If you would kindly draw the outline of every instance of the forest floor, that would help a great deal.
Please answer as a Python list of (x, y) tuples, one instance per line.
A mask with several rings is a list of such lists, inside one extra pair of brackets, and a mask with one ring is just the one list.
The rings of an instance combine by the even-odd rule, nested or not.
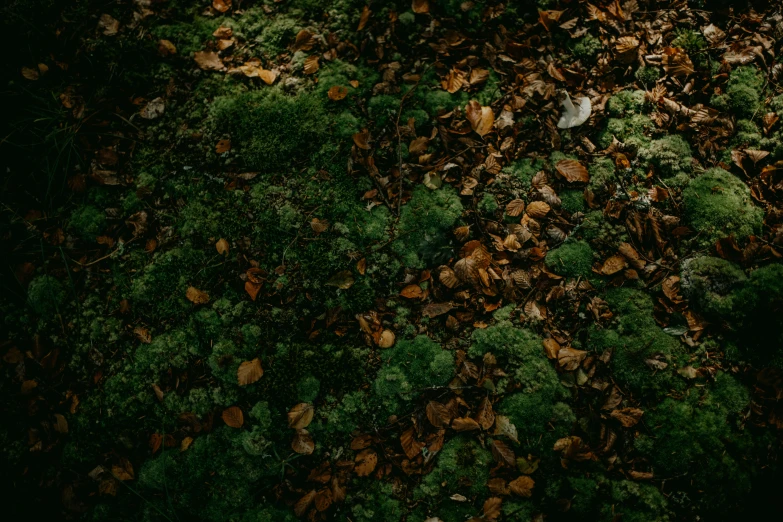
[(783, 411), (783, 181), (783, 11), (767, 2), (650, 1), (348, 0), (11, 0), (0, 7), (4, 53), (1, 133), (0, 456), (3, 508), (11, 519), (277, 522), (289, 520), (404, 521), (659, 521), (732, 520), (752, 512), (771, 519), (783, 509), (779, 491)]

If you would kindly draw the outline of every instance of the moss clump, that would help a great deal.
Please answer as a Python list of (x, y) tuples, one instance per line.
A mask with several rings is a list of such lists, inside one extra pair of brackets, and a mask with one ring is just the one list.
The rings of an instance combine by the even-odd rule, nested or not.
[(291, 96), (285, 95), (278, 87), (241, 94), (237, 96), (215, 99), (212, 110), (212, 124), (217, 133), (230, 135), (233, 143), (239, 146), (242, 155), (248, 167), (266, 172), (285, 170), (295, 163), (317, 151), (324, 142), (324, 133), (330, 128), (329, 119), (323, 105), (323, 101), (308, 93)]
[(606, 108), (609, 115), (615, 118), (629, 116), (633, 114), (642, 112), (646, 105), (645, 92), (641, 90), (623, 90), (614, 95), (607, 101)]
[[(665, 333), (655, 322), (653, 302), (649, 295), (641, 291), (624, 288), (610, 290), (606, 295), (606, 299), (614, 315), (614, 322), (606, 328), (591, 327), (588, 333), (588, 345), (600, 353), (611, 348), (613, 352), (611, 363), (615, 378), (635, 394), (663, 395), (682, 386), (682, 381), (673, 376), (672, 368), (680, 362), (684, 355), (684, 351), (677, 339)], [(652, 364), (647, 361), (657, 361), (664, 364)]]
[(297, 399), (301, 402), (313, 402), (318, 396), (320, 389), (320, 380), (313, 376), (309, 376), (300, 380), (297, 384)]
[(779, 320), (783, 311), (783, 264), (771, 264), (753, 271), (745, 284), (734, 293), (732, 300), (735, 306), (728, 318), (737, 331), (737, 343), (745, 349), (746, 358), (764, 365), (771, 365), (779, 368), (783, 367), (783, 326)]
[(586, 278), (592, 274), (593, 256), (593, 251), (589, 244), (585, 241), (567, 241), (559, 247), (547, 253), (545, 262), (547, 267), (554, 272), (570, 278)]
[(653, 84), (661, 78), (661, 72), (660, 68), (656, 67), (646, 66), (642, 66), (635, 72), (635, 76), (638, 81), (645, 85)]
[(615, 163), (611, 158), (603, 157), (596, 160), (588, 166), (588, 171), (590, 175), (590, 180), (588, 186), (595, 194), (602, 194), (615, 185), (617, 181), (617, 177), (615, 173)]
[(375, 380), (373, 386), (374, 393), (385, 410), (389, 414), (395, 413), (409, 398), (418, 394), (421, 388), (443, 385), (453, 376), (454, 368), (454, 357), (452, 352), (446, 351), (427, 336), (420, 335), (411, 340), (400, 341), (392, 348), (383, 352), (383, 356), (386, 361)]
[(446, 442), (437, 457), (437, 463), (431, 472), (424, 476), (421, 483), (414, 493), (414, 498), (425, 502), (429, 505), (431, 513), (436, 514), (446, 520), (462, 520), (473, 511), (473, 502), (455, 502), (448, 497), (460, 493), (471, 500), (480, 499), (488, 494), (487, 484), (494, 461), (490, 451), (482, 447), (469, 436), (461, 435)]
[(685, 475), (697, 485), (703, 496), (692, 500), (703, 504), (705, 508), (718, 510), (729, 501), (738, 499), (750, 491), (752, 474), (751, 469), (753, 443), (748, 433), (740, 431), (738, 413), (751, 403), (748, 392), (736, 379), (726, 373), (718, 373), (712, 386), (690, 388), (681, 400), (667, 398), (655, 409), (647, 413), (647, 425), (656, 426), (655, 439), (649, 440), (645, 435), (637, 439), (637, 447), (653, 461), (659, 476)]
[(76, 235), (85, 240), (94, 241), (98, 235), (102, 233), (106, 224), (106, 217), (104, 212), (93, 206), (89, 205), (83, 205), (75, 209), (68, 222), (68, 226)]
[(695, 307), (711, 317), (727, 317), (735, 307), (736, 290), (744, 285), (747, 279), (743, 271), (737, 265), (719, 258), (704, 256), (687, 260), (683, 264), (681, 278), (681, 287), (684, 295)]
[(66, 297), (66, 292), (59, 280), (49, 275), (44, 275), (34, 278), (30, 283), (27, 290), (27, 299), (30, 306), (36, 313), (43, 316), (57, 312), (58, 308), (62, 305)]
[(590, 62), (594, 61), (603, 48), (603, 45), (600, 39), (590, 34), (587, 34), (576, 43), (573, 48), (574, 57), (575, 56), (580, 59)]
[(707, 42), (700, 32), (685, 28), (679, 28), (674, 31), (675, 37), (670, 46), (684, 49), (687, 53), (695, 53), (704, 49), (707, 47)]
[(678, 135), (671, 135), (652, 141), (649, 145), (640, 149), (639, 154), (640, 159), (655, 166), (658, 171), (665, 177), (670, 177), (682, 172), (689, 172), (691, 169), (691, 148), (685, 139)]
[(619, 247), (620, 243), (628, 241), (628, 235), (624, 225), (604, 215), (602, 211), (598, 210), (594, 210), (586, 213), (582, 222), (579, 227), (575, 230), (574, 235), (583, 239), (591, 244), (595, 250), (599, 250), (606, 249), (615, 250)]
[(405, 512), (402, 502), (394, 497), (392, 484), (377, 481), (373, 481), (366, 489), (349, 495), (345, 504), (350, 507), (351, 515), (350, 519), (359, 522), (373, 522), (379, 520), (391, 522), (399, 521)]
[(741, 240), (749, 236), (760, 232), (763, 219), (763, 211), (753, 204), (748, 187), (735, 176), (720, 168), (713, 168), (695, 178), (683, 192), (683, 199), (685, 206), (685, 217), (699, 234), (699, 242), (704, 245), (709, 245), (728, 234), (733, 234), (736, 239)]
[(655, 126), (651, 119), (646, 115), (642, 114), (633, 114), (623, 118), (608, 118), (606, 127), (598, 136), (598, 143), (600, 147), (607, 148), (613, 143), (613, 137), (631, 147), (638, 148), (648, 145), (650, 141), (649, 135), (654, 131)]
[(445, 186), (436, 190), (431, 190), (420, 184), (414, 190), (411, 200), (402, 208), (397, 239), (392, 247), (406, 266), (420, 268), (428, 264), (435, 264), (445, 261), (452, 254), (453, 246), (448, 240), (448, 233), (462, 213), (463, 208), (459, 197), (453, 187)]
[(762, 89), (764, 84), (764, 77), (756, 67), (752, 66), (740, 66), (732, 71), (725, 91), (726, 103), (728, 107), (735, 113), (743, 117), (753, 117), (760, 109)]
[(508, 176), (508, 183), (512, 189), (516, 188), (515, 195), (520, 195), (530, 190), (532, 179), (536, 174), (544, 168), (544, 161), (540, 159), (528, 158), (522, 158), (512, 162), (503, 169), (502, 174)]
[(579, 212), (584, 212), (586, 209), (586, 203), (584, 197), (583, 192), (578, 190), (565, 190), (559, 194), (561, 201), (561, 208), (567, 212), (573, 214)]

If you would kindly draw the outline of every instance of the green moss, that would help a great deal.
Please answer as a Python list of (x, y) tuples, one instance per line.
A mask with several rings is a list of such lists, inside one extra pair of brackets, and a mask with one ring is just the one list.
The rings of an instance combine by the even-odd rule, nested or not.
[(652, 141), (649, 145), (639, 149), (639, 158), (643, 161), (654, 165), (659, 173), (665, 177), (673, 176), (681, 172), (689, 172), (691, 169), (691, 158), (692, 154), (690, 146), (680, 135), (671, 135)]
[(608, 118), (606, 127), (598, 136), (598, 143), (600, 147), (607, 148), (612, 144), (614, 138), (632, 147), (637, 148), (647, 146), (650, 141), (649, 135), (654, 131), (655, 127), (652, 121), (648, 116), (641, 114), (635, 114), (622, 118)]
[(764, 365), (770, 365), (779, 368), (783, 367), (783, 324), (779, 321), (783, 308), (783, 264), (771, 264), (753, 271), (745, 284), (735, 292), (732, 301), (735, 305), (733, 312), (729, 317), (732, 321), (732, 325), (737, 331), (737, 341), (744, 349), (746, 358)]
[(601, 520), (615, 520), (619, 515), (624, 522), (645, 522), (653, 520), (660, 522), (669, 522), (670, 518), (667, 499), (661, 492), (652, 485), (624, 480), (610, 482), (610, 495), (615, 504), (601, 506)]
[(453, 246), (448, 240), (449, 232), (461, 215), (463, 208), (459, 197), (453, 187), (445, 186), (436, 190), (431, 190), (420, 184), (414, 189), (412, 199), (402, 208), (398, 232), (398, 239), (391, 245), (406, 266), (422, 268), (427, 264), (435, 264), (443, 262), (448, 259), (453, 251)]
[(586, 209), (586, 203), (584, 197), (583, 192), (579, 190), (565, 190), (559, 194), (562, 209), (571, 214), (579, 212), (584, 212)]
[(599, 210), (594, 210), (586, 213), (582, 222), (574, 231), (574, 235), (583, 239), (591, 244), (595, 250), (600, 250), (605, 249), (616, 250), (622, 242), (627, 242), (629, 238), (625, 226), (620, 222), (616, 222), (611, 218), (604, 216), (603, 212)]
[(576, 57), (591, 63), (594, 62), (597, 56), (603, 50), (603, 45), (600, 39), (588, 33), (573, 46), (573, 52)]
[(610, 157), (602, 157), (597, 159), (587, 167), (590, 176), (589, 187), (595, 194), (602, 194), (615, 185), (617, 181), (617, 177), (615, 173), (615, 163)]
[(652, 86), (657, 80), (661, 78), (661, 72), (660, 68), (652, 66), (641, 66), (635, 73), (636, 79), (644, 85), (647, 86)]
[(399, 521), (405, 512), (402, 502), (394, 497), (392, 484), (377, 481), (373, 482), (360, 491), (350, 494), (346, 500), (346, 505), (350, 506), (351, 520), (358, 522), (372, 522), (380, 520), (391, 522)]
[[(624, 288), (610, 290), (606, 295), (606, 299), (614, 315), (614, 322), (606, 328), (591, 327), (588, 332), (588, 345), (597, 352), (613, 349), (611, 364), (615, 378), (635, 394), (663, 395), (674, 389), (682, 388), (682, 381), (673, 374), (673, 368), (680, 363), (685, 353), (677, 339), (665, 333), (655, 322), (653, 302), (649, 295), (641, 291)], [(648, 360), (663, 362), (665, 366), (662, 370), (649, 365)]]
[(373, 384), (373, 391), (389, 414), (395, 413), (406, 400), (417, 395), (421, 388), (444, 385), (450, 380), (454, 372), (454, 357), (452, 352), (442, 350), (440, 346), (425, 335), (420, 335), (411, 340), (401, 340), (394, 347), (383, 352), (383, 356), (386, 362), (380, 370)]
[(510, 185), (515, 188), (520, 193), (530, 191), (532, 179), (544, 166), (544, 161), (537, 158), (521, 158), (510, 163), (503, 169), (502, 173), (508, 176)]
[(687, 53), (692, 54), (707, 48), (707, 42), (700, 32), (691, 29), (683, 28), (679, 28), (674, 31), (675, 37), (671, 44), (672, 47), (680, 48), (684, 49)]
[(624, 90), (615, 94), (607, 101), (606, 108), (609, 115), (613, 117), (618, 118), (640, 113), (646, 107), (645, 92), (641, 90)]
[(593, 251), (588, 242), (582, 241), (566, 241), (559, 247), (548, 252), (545, 261), (548, 268), (554, 272), (570, 278), (586, 278), (592, 274), (593, 256)]
[(713, 168), (695, 178), (683, 192), (683, 200), (685, 207), (685, 217), (699, 235), (698, 240), (702, 245), (711, 245), (718, 239), (732, 233), (736, 239), (741, 240), (760, 232), (763, 219), (763, 211), (753, 204), (748, 186), (733, 175), (720, 168)]
[(64, 302), (66, 297), (66, 292), (61, 283), (54, 277), (47, 275), (35, 277), (30, 283), (27, 290), (27, 301), (31, 308), (38, 314), (44, 316), (57, 312)]
[(232, 97), (219, 98), (214, 101), (212, 109), (212, 125), (217, 133), (230, 135), (233, 143), (237, 145), (248, 167), (266, 172), (289, 170), (291, 165), (309, 158), (325, 142), (324, 133), (330, 126), (322, 100), (311, 94), (303, 93), (296, 96), (285, 95), (277, 87), (251, 92)]
[(93, 241), (102, 233), (106, 225), (106, 217), (104, 212), (93, 206), (89, 205), (83, 205), (74, 210), (68, 222), (68, 227), (77, 235), (84, 240)]
[(309, 376), (300, 380), (297, 384), (297, 399), (301, 402), (313, 402), (318, 396), (320, 389), (320, 381), (313, 376)]
[(728, 107), (734, 111), (738, 115), (746, 117), (752, 117), (760, 110), (761, 98), (761, 93), (764, 83), (764, 78), (760, 71), (754, 66), (740, 66), (733, 70), (730, 75), (725, 92), (727, 97)]
[(739, 267), (728, 261), (714, 257), (704, 256), (686, 260), (683, 264), (681, 278), (681, 286), (683, 294), (691, 303), (695, 307), (710, 317), (727, 317), (735, 307), (736, 289), (744, 285), (747, 279), (744, 273)]
[[(436, 464), (431, 473), (424, 476), (420, 485), (414, 492), (414, 499), (423, 500), (431, 505), (431, 511), (441, 517), (445, 517), (444, 511), (450, 510), (449, 506), (456, 504), (468, 504), (467, 509), (473, 509), (470, 503), (458, 503), (448, 498), (452, 495), (459, 493), (472, 500), (478, 497), (485, 497), (488, 493), (487, 484), (494, 461), (490, 451), (482, 447), (469, 436), (460, 435), (445, 443), (438, 455)], [(452, 517), (448, 520), (457, 520)]]
[(496, 200), (494, 196), (489, 193), (485, 193), (482, 197), (477, 204), (478, 209), (484, 214), (489, 216), (493, 215), (498, 208), (499, 208)]

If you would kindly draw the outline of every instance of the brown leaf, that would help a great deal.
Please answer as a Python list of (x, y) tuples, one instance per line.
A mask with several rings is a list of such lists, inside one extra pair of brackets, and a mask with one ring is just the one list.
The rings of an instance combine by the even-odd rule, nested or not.
[(483, 520), (494, 520), (499, 517), (501, 513), (502, 499), (498, 497), (491, 497), (486, 500), (483, 506)]
[(504, 436), (518, 444), (518, 434), (516, 426), (513, 424), (507, 416), (500, 415), (496, 415), (495, 429), (492, 435), (499, 436)]
[(553, 359), (557, 358), (560, 348), (560, 344), (556, 340), (551, 338), (543, 339), (543, 342), (546, 354), (549, 359)]
[(299, 454), (310, 455), (314, 450), (314, 442), (309, 432), (304, 429), (297, 429), (291, 444), (292, 450)]
[(452, 269), (446, 266), (441, 266), (439, 273), (439, 279), (446, 287), (451, 288), (458, 286), (460, 282), (455, 273)]
[(365, 28), (368, 21), (372, 13), (372, 12), (369, 8), (369, 6), (365, 5), (362, 11), (357, 29), (357, 31), (361, 31)]
[(190, 286), (186, 292), (186, 298), (190, 301), (195, 304), (204, 304), (208, 302), (210, 298), (207, 293)]
[(353, 438), (350, 446), (351, 450), (357, 451), (364, 449), (368, 447), (372, 444), (373, 439), (372, 435), (368, 434), (363, 434), (357, 436)]
[(251, 300), (255, 301), (259, 292), (262, 287), (262, 284), (253, 282), (248, 280), (244, 285), (245, 290), (251, 298)]
[(415, 434), (415, 428), (412, 426), (401, 434), (400, 439), (402, 447), (406, 455), (409, 459), (413, 459), (421, 453), (424, 444), (416, 439)]
[(165, 39), (160, 39), (158, 43), (157, 49), (159, 54), (164, 57), (177, 54), (177, 49), (175, 45), (170, 41)]
[(218, 253), (222, 255), (228, 255), (229, 251), (229, 244), (227, 240), (223, 238), (221, 238), (216, 242), (215, 246)]
[(461, 432), (466, 431), (479, 430), (480, 428), (479, 424), (474, 419), (467, 417), (453, 419), (452, 426), (456, 431)]
[(330, 100), (334, 101), (338, 101), (342, 100), (347, 97), (348, 93), (348, 89), (343, 86), (333, 86), (328, 90), (327, 95)]
[(495, 423), (495, 416), (492, 405), (488, 398), (484, 396), (479, 406), (475, 419), (483, 430), (487, 430)]
[(544, 218), (551, 209), (550, 205), (545, 202), (541, 201), (534, 201), (527, 205), (526, 213), (533, 218)]
[(215, 10), (221, 13), (225, 13), (230, 9), (232, 4), (232, 0), (213, 0), (212, 5)]
[(583, 182), (585, 183), (589, 181), (589, 174), (587, 168), (580, 163), (579, 161), (570, 159), (565, 159), (559, 161), (556, 165), (556, 169), (569, 183), (578, 182)]
[(354, 142), (356, 146), (364, 150), (368, 150), (371, 148), (368, 142), (370, 138), (369, 132), (365, 128), (360, 132), (355, 133), (352, 137)]
[(315, 507), (317, 511), (322, 512), (327, 510), (331, 505), (333, 501), (333, 498), (331, 490), (327, 488), (324, 488), (318, 491), (314, 499)]
[(121, 481), (134, 480), (134, 473), (133, 466), (127, 458), (122, 458), (120, 464), (121, 465), (112, 465), (112, 473), (115, 477), (117, 479)]
[(315, 43), (314, 35), (307, 30), (302, 28), (297, 34), (293, 48), (294, 51), (307, 51), (311, 50)]
[(294, 506), (294, 512), (296, 516), (300, 517), (304, 515), (314, 500), (316, 495), (316, 490), (311, 490), (297, 501)]
[(611, 411), (611, 417), (616, 419), (626, 428), (632, 427), (638, 423), (644, 413), (641, 409), (629, 407)]
[(625, 258), (620, 255), (613, 255), (605, 261), (601, 269), (601, 273), (604, 275), (612, 275), (626, 268), (628, 265)]
[(367, 476), (374, 471), (378, 461), (378, 454), (372, 449), (365, 449), (356, 456), (354, 469), (357, 475), (361, 477)]
[(460, 90), (465, 82), (464, 78), (465, 74), (461, 71), (457, 69), (452, 69), (446, 79), (441, 82), (442, 88), (450, 93), (455, 93)]
[(528, 498), (532, 496), (532, 490), (535, 484), (534, 480), (532, 478), (523, 475), (509, 483), (509, 487), (512, 492), (517, 495)]
[(102, 14), (99, 19), (98, 26), (104, 36), (113, 36), (117, 34), (119, 30), (119, 21), (118, 21), (108, 14)]
[(466, 107), (466, 116), (473, 130), (482, 137), (492, 130), (494, 123), (494, 114), (491, 107), (483, 107), (476, 100), (471, 100)]
[(429, 13), (429, 0), (412, 0), (412, 6), (411, 8), (414, 13), (418, 14), (422, 14)]
[(574, 349), (569, 347), (565, 347), (560, 349), (558, 353), (558, 362), (564, 369), (569, 371), (577, 369), (578, 367), (585, 358), (587, 354), (586, 351)]
[(314, 409), (312, 405), (308, 403), (300, 403), (291, 408), (287, 415), (288, 419), (288, 427), (296, 429), (302, 429), (308, 426), (312, 421), (314, 414)]
[(223, 411), (221, 416), (226, 425), (233, 428), (241, 428), (244, 422), (243, 412), (239, 407), (235, 406), (231, 406)]
[(496, 477), (489, 480), (487, 484), (489, 489), (492, 494), (497, 495), (509, 495), (510, 493), (507, 483), (505, 479)]
[(515, 217), (520, 215), (524, 212), (525, 204), (524, 200), (520, 199), (515, 199), (511, 201), (506, 205), (505, 213), (510, 216)]
[(352, 287), (355, 281), (350, 270), (346, 270), (337, 273), (328, 280), (325, 284), (328, 286), (334, 286), (341, 289), (348, 289)]
[(278, 74), (274, 71), (263, 69), (258, 69), (258, 76), (265, 84), (270, 85), (274, 83), (278, 76)]
[(194, 58), (197, 64), (202, 70), (221, 71), (225, 69), (225, 67), (218, 54), (210, 51), (198, 51), (194, 53)]
[(259, 358), (252, 359), (254, 360), (242, 362), (238, 368), (237, 375), (238, 384), (241, 386), (249, 385), (259, 380), (262, 376), (264, 372)]
[(378, 347), (384, 349), (390, 348), (394, 345), (396, 337), (394, 333), (390, 330), (384, 329), (381, 333), (379, 338), (377, 342)]
[(54, 414), (55, 420), (54, 428), (56, 432), (63, 434), (68, 433), (69, 429), (68, 423), (66, 419), (63, 415), (58, 413), (59, 414)]
[(428, 303), (422, 310), (422, 316), (431, 318), (439, 316), (443, 314), (447, 313), (455, 307), (450, 303)]
[(412, 140), (409, 146), (409, 153), (414, 154), (421, 154), (426, 152), (429, 142), (429, 138), (425, 136), (421, 136), (416, 138)]
[(419, 299), (423, 297), (424, 293), (421, 287), (417, 284), (411, 284), (402, 289), (400, 293), (401, 296), (411, 299)]
[(452, 414), (448, 407), (441, 403), (436, 401), (430, 401), (426, 407), (426, 414), (428, 419), (432, 425), (439, 428), (448, 426), (452, 418)]
[(311, 75), (318, 71), (320, 67), (319, 61), (319, 57), (316, 55), (311, 55), (306, 58), (304, 62), (304, 74)]
[(505, 443), (499, 440), (493, 440), (491, 446), (491, 450), (494, 457), (497, 462), (502, 465), (506, 465), (513, 468), (516, 462), (516, 457), (512, 449)]

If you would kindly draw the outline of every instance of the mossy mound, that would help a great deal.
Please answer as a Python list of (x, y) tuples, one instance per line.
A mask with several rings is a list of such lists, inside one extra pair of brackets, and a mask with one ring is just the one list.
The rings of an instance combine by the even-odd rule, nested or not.
[(720, 168), (713, 168), (695, 178), (683, 192), (683, 200), (685, 207), (685, 216), (689, 223), (699, 235), (697, 240), (704, 245), (710, 245), (720, 238), (732, 235), (738, 240), (742, 240), (751, 235), (760, 233), (764, 214), (762, 209), (756, 207), (752, 201), (749, 188), (735, 176)]
[(585, 241), (566, 241), (559, 247), (549, 252), (546, 258), (546, 264), (549, 269), (556, 273), (571, 278), (586, 278), (592, 274), (593, 256), (593, 251), (589, 244)]

